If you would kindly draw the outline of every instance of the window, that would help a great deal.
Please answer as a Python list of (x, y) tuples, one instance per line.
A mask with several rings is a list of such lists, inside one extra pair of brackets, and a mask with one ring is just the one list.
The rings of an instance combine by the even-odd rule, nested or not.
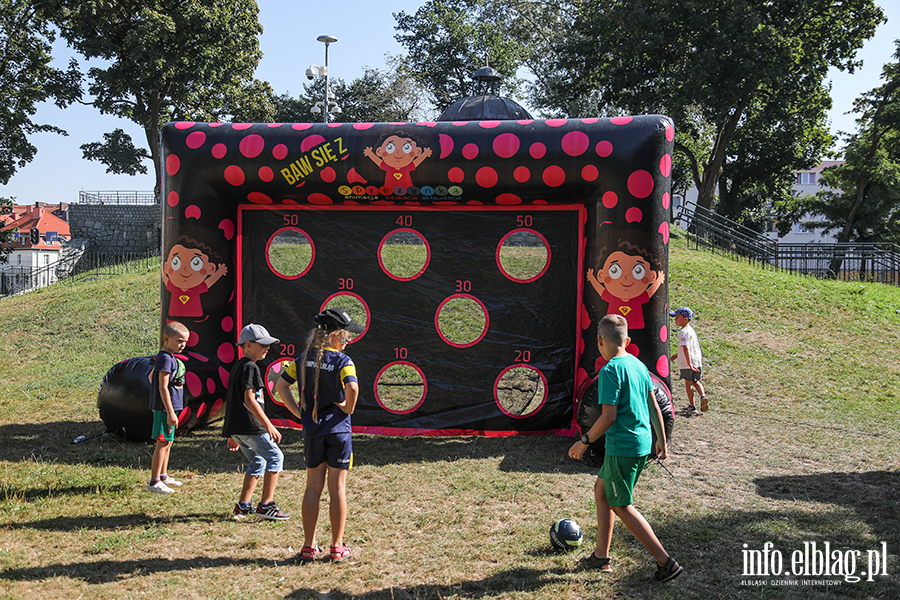
[(793, 231), (797, 234), (815, 234), (815, 228), (812, 224), (808, 223), (796, 223)]
[(45, 254), (44, 256), (43, 254), (43, 264), (46, 265), (44, 266), (49, 265), (49, 254)]
[(810, 173), (802, 172), (797, 174), (796, 183), (802, 185), (811, 185), (816, 183), (816, 173)]

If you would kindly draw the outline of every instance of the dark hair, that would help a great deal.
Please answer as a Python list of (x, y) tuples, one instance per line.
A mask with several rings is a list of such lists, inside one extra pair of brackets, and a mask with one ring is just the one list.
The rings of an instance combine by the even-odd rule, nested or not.
[(639, 230), (619, 230), (616, 235), (610, 237), (610, 242), (601, 247), (597, 255), (597, 269), (602, 268), (606, 260), (612, 252), (620, 251), (631, 256), (640, 256), (648, 262), (653, 271), (659, 271), (663, 270), (664, 249), (661, 241), (658, 237)]

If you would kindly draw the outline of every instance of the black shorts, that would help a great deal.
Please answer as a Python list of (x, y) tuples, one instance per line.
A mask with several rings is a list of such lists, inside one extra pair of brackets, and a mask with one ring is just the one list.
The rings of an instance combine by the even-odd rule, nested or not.
[(307, 468), (313, 468), (317, 467), (327, 460), (327, 463), (330, 467), (349, 470), (352, 466), (352, 433), (347, 432), (343, 433), (331, 433), (321, 437), (305, 438), (304, 449)]

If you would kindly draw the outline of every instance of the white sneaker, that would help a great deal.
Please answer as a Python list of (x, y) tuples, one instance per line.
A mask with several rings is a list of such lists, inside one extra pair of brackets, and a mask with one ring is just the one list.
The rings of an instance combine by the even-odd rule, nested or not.
[(147, 491), (154, 493), (165, 494), (170, 494), (174, 492), (171, 488), (161, 481), (156, 482), (158, 483), (152, 484), (148, 483), (147, 487)]
[(162, 480), (161, 480), (166, 486), (171, 487), (179, 487), (183, 485), (183, 483), (179, 481), (176, 480), (170, 476), (169, 475), (166, 479)]

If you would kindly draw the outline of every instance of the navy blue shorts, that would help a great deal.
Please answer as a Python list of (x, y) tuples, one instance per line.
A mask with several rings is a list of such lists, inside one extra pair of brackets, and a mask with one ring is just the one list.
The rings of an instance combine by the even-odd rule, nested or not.
[(307, 468), (315, 468), (327, 461), (328, 466), (341, 469), (350, 469), (352, 465), (352, 433), (347, 432), (343, 433), (331, 433), (321, 437), (305, 438), (304, 449)]

